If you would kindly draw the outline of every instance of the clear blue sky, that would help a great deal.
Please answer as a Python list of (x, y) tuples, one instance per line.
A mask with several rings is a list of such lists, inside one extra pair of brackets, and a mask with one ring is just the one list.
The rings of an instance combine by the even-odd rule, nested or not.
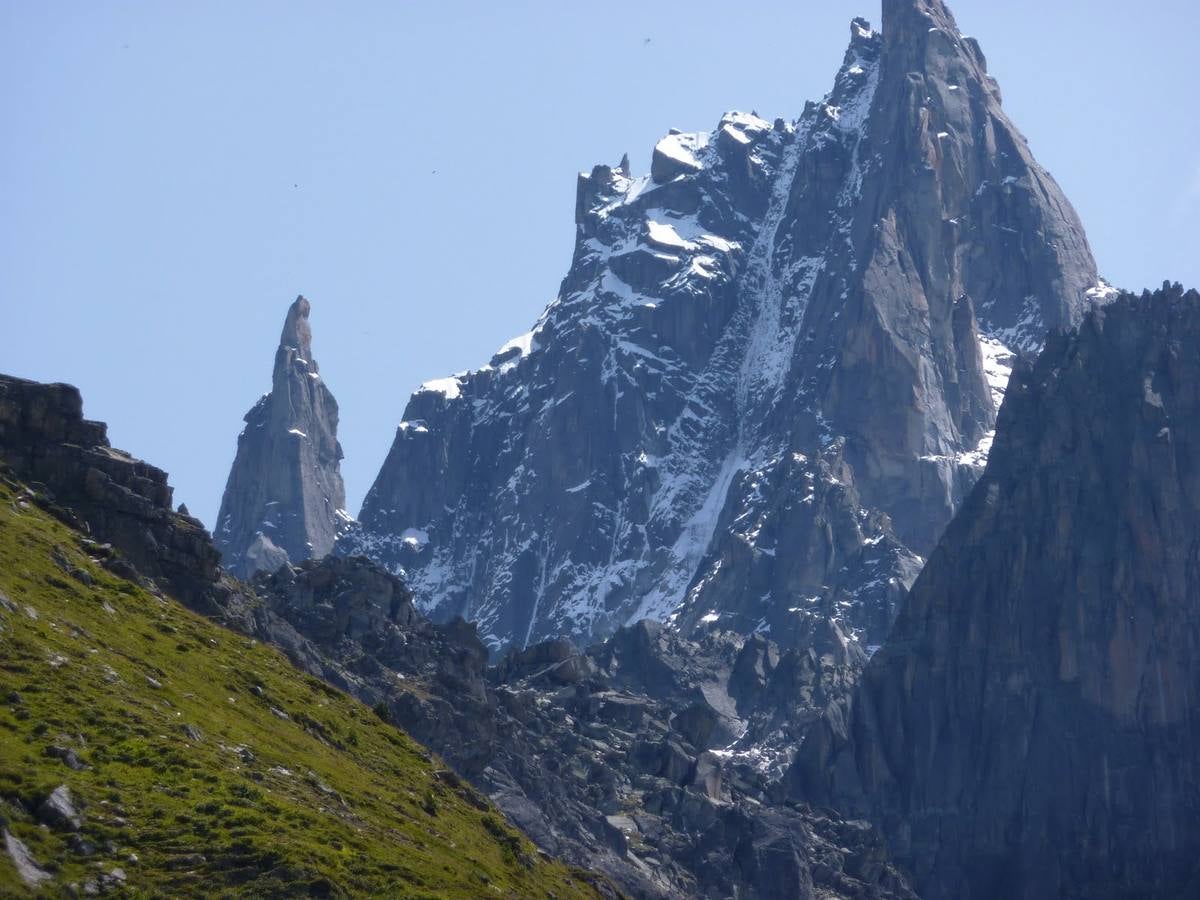
[[(0, 371), (80, 385), (87, 415), (109, 421), (112, 441), (170, 471), (178, 499), (212, 525), (245, 410), (266, 390), (284, 310), (298, 292), (313, 301), (314, 353), (341, 406), (344, 468), (352, 513), (377, 472), (411, 389), (424, 380), (484, 363), (506, 339), (527, 329), (555, 292), (571, 255), (576, 171), (630, 152), (636, 172), (645, 171), (654, 141), (670, 127), (709, 129), (727, 108), (792, 118), (827, 90), (844, 51), (853, 14), (878, 20), (878, 0), (783, 2), (394, 2), (3, 0), (0, 17)], [(1140, 288), (1169, 278), (1200, 286), (1200, 129), (1194, 47), (1200, 16), (1196, 0), (961, 0), (951, 4), (962, 29), (980, 39), (1013, 118), (1081, 213), (1103, 272), (1118, 285)]]

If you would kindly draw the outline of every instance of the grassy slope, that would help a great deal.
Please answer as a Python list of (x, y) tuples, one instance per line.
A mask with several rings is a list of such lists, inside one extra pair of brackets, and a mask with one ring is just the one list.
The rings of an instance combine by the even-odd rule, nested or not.
[[(283, 656), (108, 574), (81, 552), (80, 537), (31, 505), (21, 506), (13, 487), (0, 483), (0, 590), (18, 609), (0, 608), (0, 815), (56, 878), (42, 889), (48, 896), (119, 866), (133, 895), (275, 896), (305, 894), (435, 897), (566, 897), (595, 895), (579, 874), (544, 859), (477, 796), (434, 774), (440, 766), (403, 733), (383, 723), (366, 707), (295, 670)], [(61, 783), (86, 804), (83, 835), (101, 849), (89, 859), (70, 852), (66, 834), (39, 826), (27, 811)], [(0, 896), (22, 893), (15, 869), (0, 843)], [(92, 587), (70, 577), (51, 559), (55, 547), (95, 580)], [(90, 768), (78, 772), (45, 753), (52, 746), (72, 748)], [(184, 731), (189, 724), (203, 735), (197, 742)]]

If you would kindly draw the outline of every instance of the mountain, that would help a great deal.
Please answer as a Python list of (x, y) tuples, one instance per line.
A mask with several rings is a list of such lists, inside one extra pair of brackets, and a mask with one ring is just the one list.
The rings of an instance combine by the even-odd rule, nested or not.
[(1200, 293), (1166, 285), (1152, 295), (1128, 296), (1088, 316), (1076, 334), (1052, 336), (1037, 363), (1013, 372), (988, 467), (919, 577), (884, 647), (870, 660), (848, 718), (832, 717), (806, 740), (795, 775), (799, 795), (878, 821), (924, 897), (989, 898), (1182, 897), (1200, 893), (1200, 755), (1200, 355)]
[(160, 471), (108, 447), (102, 424), (82, 420), (77, 390), (0, 377), (0, 896), (429, 896), (613, 897), (610, 885), (545, 858), (481, 796), (375, 711), (293, 667), (282, 653), (196, 614), (159, 588), (192, 584), (187, 596), (223, 603), (207, 568), (218, 557), (199, 524), (169, 510), (170, 491)]
[[(863, 653), (826, 621), (796, 650), (759, 636), (705, 635), (695, 641), (646, 621), (582, 652), (563, 640), (538, 644), (493, 666), (474, 626), (459, 619), (435, 625), (418, 612), (404, 583), (365, 558), (330, 556), (260, 574), (248, 586), (217, 569), (217, 553), (199, 523), (173, 510), (166, 473), (108, 446), (104, 424), (84, 420), (77, 389), (0, 377), (0, 679), (13, 718), (0, 738), (37, 751), (4, 753), (22, 765), (0, 766), (0, 808), (15, 874), (0, 866), (0, 879), (55, 877), (61, 884), (118, 888), (117, 867), (138, 891), (178, 893), (213, 884), (255, 895), (308, 893), (393, 894), (424, 885), (437, 896), (469, 894), (476, 881), (522, 896), (612, 893), (609, 883), (537, 860), (489, 805), (527, 832), (545, 854), (605, 875), (633, 897), (694, 896), (912, 898), (873, 828), (787, 799), (776, 786), (795, 746), (855, 685)], [(89, 809), (82, 836), (39, 825), (40, 810), (61, 784), (77, 808)], [(369, 864), (343, 866), (339, 844), (367, 852)], [(128, 768), (150, 758), (169, 761), (149, 779)], [(406, 733), (443, 756), (453, 773), (410, 746)], [(115, 780), (122, 790), (97, 800), (98, 778)], [(197, 806), (190, 779), (203, 781), (210, 798)], [(330, 821), (296, 813), (291, 804), (323, 811)], [(139, 860), (136, 874), (121, 866), (131, 850)], [(174, 602), (177, 596), (206, 615), (199, 619)], [(342, 834), (342, 822), (360, 830), (353, 842)], [(287, 819), (270, 831), (263, 813)], [(183, 805), (199, 810), (184, 826)], [(384, 792), (371, 785), (387, 772)], [(403, 755), (394, 767), (388, 744)], [(409, 825), (432, 836), (412, 838)]]
[(263, 396), (245, 416), (246, 427), (239, 436), (237, 452), (223, 496), (214, 537), (226, 570), (245, 578), (261, 570), (273, 571), (285, 562), (324, 556), (332, 550), (338, 530), (351, 518), (345, 510), (345, 491), (340, 471), (341, 447), (337, 440), (338, 405), (322, 378), (311, 349), (310, 302), (300, 295), (288, 309), (274, 363), (271, 392)]
[(900, 599), (981, 469), (1014, 350), (1036, 350), (1046, 329), (1075, 326), (1086, 309), (1108, 298), (1075, 212), (1005, 115), (978, 43), (962, 35), (940, 0), (884, 0), (882, 34), (858, 18), (831, 93), (792, 122), (728, 113), (711, 133), (667, 135), (655, 146), (650, 174), (634, 177), (627, 163), (598, 166), (578, 178), (575, 255), (560, 291), (530, 332), (508, 342), (479, 370), (428, 382), (413, 395), (357, 522), (338, 542), (337, 553), (365, 554), (406, 575), (422, 606), (440, 620), (457, 614), (476, 622), (492, 652), (562, 635), (584, 643), (644, 617), (671, 622), (687, 633), (712, 627), (785, 635), (826, 619), (866, 645), (881, 644)]

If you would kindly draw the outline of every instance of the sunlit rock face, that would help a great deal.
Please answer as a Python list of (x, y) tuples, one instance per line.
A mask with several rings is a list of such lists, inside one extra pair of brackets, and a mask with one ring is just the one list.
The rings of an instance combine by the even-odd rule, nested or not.
[(214, 538), (226, 569), (246, 579), (261, 570), (273, 571), (285, 563), (321, 557), (331, 552), (338, 530), (349, 520), (340, 468), (342, 452), (337, 439), (338, 407), (312, 356), (309, 300), (299, 296), (288, 310), (274, 362), (271, 393), (263, 396), (245, 416), (246, 427), (238, 437), (238, 448), (223, 497)]
[(584, 642), (644, 616), (696, 628), (767, 632), (781, 639), (827, 619), (866, 646), (882, 642), (898, 602), (983, 466), (1013, 351), (1037, 349), (1047, 328), (1075, 325), (1086, 308), (1107, 298), (1076, 214), (1007, 118), (977, 42), (962, 36), (941, 2), (887, 0), (881, 33), (859, 18), (831, 92), (790, 122), (730, 112), (707, 134), (670, 133), (655, 146), (649, 175), (601, 164), (578, 179), (574, 260), (557, 296), (530, 332), (504, 345), (487, 367), (426, 383), (410, 399), (390, 452), (340, 553), (364, 553), (407, 575), (423, 608), (440, 620), (457, 613), (475, 621), (492, 651), (559, 635)]

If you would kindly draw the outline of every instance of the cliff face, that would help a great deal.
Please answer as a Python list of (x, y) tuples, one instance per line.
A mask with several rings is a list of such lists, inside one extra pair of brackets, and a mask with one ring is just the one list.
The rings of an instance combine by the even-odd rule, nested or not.
[(342, 451), (337, 439), (338, 409), (336, 401), (321, 377), (312, 355), (308, 300), (299, 296), (289, 309), (275, 357), (271, 392), (263, 396), (245, 416), (246, 427), (238, 437), (238, 448), (222, 500), (214, 538), (226, 569), (244, 578), (262, 570), (272, 571), (284, 563), (323, 556), (331, 551), (338, 531), (350, 519), (344, 510), (345, 494), (340, 469)]
[(1154, 295), (1128, 296), (1086, 318), (1076, 335), (1052, 337), (1035, 366), (1013, 373), (988, 467), (917, 581), (885, 645), (864, 672), (848, 723), (829, 717), (823, 735), (810, 735), (795, 774), (803, 795), (875, 817), (927, 897), (1193, 897), (1200, 888), (1200, 706), (1200, 354), (1200, 294), (1167, 285)]
[(105, 424), (84, 419), (79, 389), (66, 384), (46, 384), (0, 375), (0, 461), (10, 467), (17, 478), (37, 488), (36, 500), (74, 527), (89, 534), (96, 544), (116, 545), (121, 557), (109, 555), (107, 565), (120, 574), (134, 576), (134, 569), (183, 601), (208, 615), (225, 615), (229, 588), (221, 583), (219, 559), (201, 522), (172, 508), (173, 491), (163, 471), (110, 446)]
[(981, 52), (938, 0), (885, 0), (882, 33), (855, 19), (848, 51), (830, 94), (791, 123), (731, 112), (708, 134), (670, 133), (657, 144), (650, 174), (635, 178), (626, 165), (598, 166), (578, 180), (575, 255), (559, 294), (530, 333), (508, 342), (483, 369), (427, 383), (411, 398), (391, 451), (339, 552), (367, 554), (407, 576), (433, 616), (475, 619), (492, 650), (564, 634), (584, 642), (644, 616), (692, 629), (713, 626), (786, 633), (798, 617), (830, 619), (865, 643), (880, 643), (899, 599), (980, 469), (1013, 349), (1037, 347), (1046, 328), (1076, 325), (1084, 309), (1106, 298), (1076, 214), (1007, 118)]

